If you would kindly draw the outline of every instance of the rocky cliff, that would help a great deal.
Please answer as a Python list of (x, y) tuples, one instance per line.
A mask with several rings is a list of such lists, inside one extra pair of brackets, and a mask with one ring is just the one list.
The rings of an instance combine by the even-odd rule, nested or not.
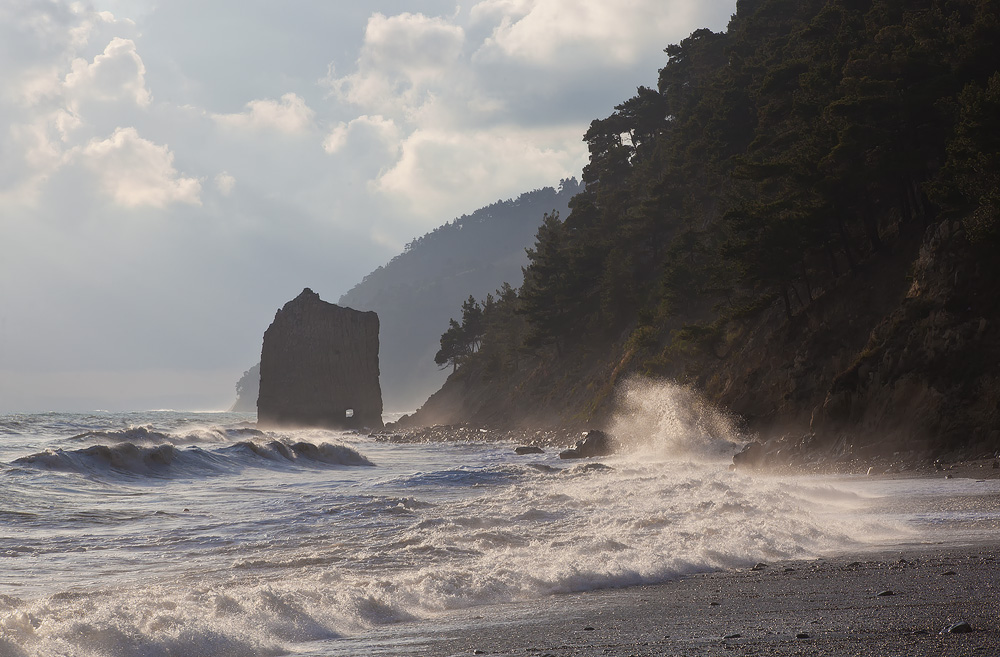
[(379, 319), (376, 313), (358, 311), (322, 301), (318, 295), (306, 287), (302, 293), (279, 310), (264, 335), (260, 367), (260, 389), (257, 402), (258, 424), (265, 427), (282, 426), (341, 428), (381, 427), (383, 406), (379, 381)]

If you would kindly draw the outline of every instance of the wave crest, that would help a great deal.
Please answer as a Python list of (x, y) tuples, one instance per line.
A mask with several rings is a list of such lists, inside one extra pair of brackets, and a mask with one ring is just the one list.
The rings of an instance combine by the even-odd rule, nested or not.
[(352, 448), (339, 444), (298, 442), (290, 444), (275, 440), (267, 443), (242, 441), (217, 450), (207, 450), (193, 445), (182, 449), (170, 444), (149, 446), (126, 442), (110, 445), (100, 444), (74, 450), (50, 449), (16, 459), (14, 465), (94, 475), (125, 475), (158, 477), (201, 476), (255, 467), (374, 466), (372, 462)]

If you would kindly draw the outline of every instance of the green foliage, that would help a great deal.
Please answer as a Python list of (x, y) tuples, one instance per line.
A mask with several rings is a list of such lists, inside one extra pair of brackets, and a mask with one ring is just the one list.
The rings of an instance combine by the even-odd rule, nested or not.
[(643, 86), (606, 118), (593, 121), (584, 137), (591, 157), (583, 173), (584, 187), (570, 202), (571, 213), (561, 222), (556, 212), (546, 216), (530, 250), (515, 310), (527, 323), (494, 326), (483, 335), (483, 352), (496, 340), (512, 350), (512, 337), (501, 331), (526, 329), (522, 344), (542, 356), (560, 358), (618, 344), (649, 351), (672, 336), (654, 367), (666, 371), (670, 354), (712, 351), (727, 324), (778, 304), (788, 319), (809, 309), (820, 290), (830, 289), (867, 259), (882, 258), (899, 234), (919, 234), (942, 211), (963, 220), (974, 240), (1000, 240), (1000, 138), (994, 124), (1000, 111), (1000, 0), (741, 0), (726, 33), (699, 30), (670, 47), (655, 89)]
[(1000, 115), (1000, 73), (995, 73), (983, 87), (972, 83), (964, 89), (959, 99), (959, 116), (954, 137), (948, 145), (948, 163), (941, 175), (942, 184), (935, 187), (933, 192), (949, 214), (964, 219), (971, 239), (976, 242), (996, 244), (1000, 239), (1000, 134), (995, 123)]

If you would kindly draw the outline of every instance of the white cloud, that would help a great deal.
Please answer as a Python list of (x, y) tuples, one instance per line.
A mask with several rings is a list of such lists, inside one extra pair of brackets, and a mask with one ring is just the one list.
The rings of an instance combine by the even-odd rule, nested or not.
[(536, 4), (538, 0), (483, 0), (472, 7), (470, 11), (470, 20), (474, 23), (507, 19), (508, 21), (521, 18), (529, 13)]
[(64, 84), (70, 98), (77, 99), (81, 98), (109, 102), (130, 100), (140, 107), (147, 107), (152, 101), (151, 95), (145, 85), (145, 67), (133, 40), (114, 37), (101, 54), (95, 57), (92, 64), (79, 57), (71, 63), (71, 71), (65, 77)]
[(273, 130), (288, 134), (302, 133), (310, 129), (314, 123), (315, 111), (308, 107), (304, 99), (294, 93), (285, 93), (280, 100), (265, 99), (252, 101), (246, 104), (246, 112), (230, 114), (216, 114), (213, 118), (222, 125), (241, 130)]
[(229, 196), (235, 187), (236, 181), (235, 177), (224, 171), (215, 176), (215, 185), (219, 192), (224, 196)]
[(390, 155), (398, 155), (401, 131), (394, 121), (379, 115), (371, 116), (363, 115), (347, 123), (341, 122), (332, 129), (324, 141), (324, 149), (327, 153), (334, 154), (344, 149), (348, 144), (349, 140), (363, 140), (360, 146), (367, 149), (378, 148)]
[(588, 66), (599, 63), (603, 69), (609, 66), (626, 66), (635, 62), (655, 46), (661, 49), (667, 45), (663, 40), (678, 32), (678, 28), (687, 32), (697, 13), (697, 4), (684, 0), (619, 0), (615, 2), (604, 0), (537, 0), (533, 2), (486, 0), (472, 8), (472, 16), (501, 16), (500, 23), (476, 55), (484, 59), (507, 58), (526, 62), (542, 68)]
[(373, 110), (383, 115), (404, 116), (426, 101), (433, 88), (445, 85), (456, 86), (461, 85), (460, 66), (465, 37), (463, 28), (445, 19), (407, 13), (389, 17), (376, 13), (370, 18), (365, 31), (365, 38), (355, 73), (330, 82), (335, 94), (345, 101)]
[(127, 207), (150, 206), (160, 208), (176, 202), (200, 205), (201, 183), (197, 179), (179, 176), (173, 164), (174, 156), (166, 146), (158, 145), (139, 136), (135, 128), (118, 128), (112, 136), (103, 141), (93, 140), (80, 150), (79, 154), (86, 166), (97, 175), (102, 191), (108, 195), (118, 204)]
[(437, 218), (457, 215), (501, 197), (511, 196), (540, 186), (540, 180), (547, 184), (578, 173), (586, 159), (586, 150), (574, 128), (561, 131), (520, 130), (513, 126), (471, 133), (444, 131), (417, 130), (402, 143), (402, 154), (396, 165), (383, 173), (372, 185), (376, 190), (405, 203), (408, 211), (420, 216)]

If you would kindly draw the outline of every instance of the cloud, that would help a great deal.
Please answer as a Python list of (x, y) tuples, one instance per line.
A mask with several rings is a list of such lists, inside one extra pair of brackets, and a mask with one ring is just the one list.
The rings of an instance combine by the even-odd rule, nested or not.
[(668, 44), (662, 42), (666, 35), (678, 34), (678, 26), (688, 31), (697, 13), (696, 4), (682, 0), (622, 0), (612, 3), (601, 0), (538, 0), (527, 7), (529, 3), (488, 0), (473, 7), (473, 15), (502, 15), (501, 21), (490, 38), (485, 41), (477, 56), (485, 59), (506, 58), (530, 63), (541, 68), (561, 68), (567, 66), (626, 66), (634, 63), (644, 56), (652, 44), (661, 49)]
[(161, 146), (140, 137), (134, 128), (118, 128), (111, 137), (102, 141), (93, 140), (78, 152), (86, 167), (96, 174), (102, 191), (113, 199), (119, 205), (132, 208), (143, 206), (162, 208), (175, 202), (200, 205), (201, 182), (197, 179), (179, 176), (173, 164), (174, 156), (166, 146)]
[(251, 101), (246, 104), (246, 112), (230, 114), (215, 114), (213, 117), (219, 124), (240, 130), (272, 130), (287, 134), (294, 134), (306, 132), (313, 126), (315, 111), (308, 107), (304, 99), (294, 93), (286, 93), (278, 100), (265, 99)]
[(377, 149), (394, 156), (398, 153), (401, 132), (398, 126), (391, 120), (379, 115), (371, 116), (363, 115), (347, 123), (342, 122), (335, 126), (329, 133), (324, 141), (324, 150), (328, 153), (333, 154), (345, 149), (350, 141), (360, 142), (357, 147), (368, 150)]
[(229, 196), (232, 192), (236, 183), (236, 178), (224, 171), (215, 176), (215, 181), (216, 187), (223, 196)]
[(347, 102), (374, 110), (378, 113), (391, 116), (405, 116), (426, 101), (433, 88), (445, 85), (456, 86), (461, 84), (460, 65), (465, 39), (463, 28), (444, 19), (409, 13), (388, 17), (378, 12), (370, 17), (366, 27), (364, 43), (357, 61), (357, 71), (351, 75), (328, 81), (335, 95)]
[(537, 0), (483, 0), (472, 7), (470, 11), (470, 19), (472, 23), (489, 22), (494, 22), (505, 19), (509, 20), (519, 19), (528, 14), (537, 3)]
[(416, 130), (402, 143), (402, 155), (393, 167), (382, 174), (372, 185), (377, 191), (404, 202), (409, 212), (419, 216), (434, 218), (454, 216), (501, 197), (511, 196), (540, 186), (540, 181), (554, 181), (577, 174), (586, 159), (586, 150), (574, 128), (557, 131), (521, 130), (511, 125), (491, 130), (472, 133), (458, 133), (450, 131)]
[(141, 58), (137, 53), (135, 43), (130, 39), (114, 37), (101, 54), (95, 57), (91, 64), (81, 57), (73, 60), (70, 72), (66, 75), (64, 83), (68, 96), (73, 99), (90, 99), (106, 102), (132, 101), (140, 107), (146, 107), (151, 103), (152, 97), (145, 85), (145, 67)]

